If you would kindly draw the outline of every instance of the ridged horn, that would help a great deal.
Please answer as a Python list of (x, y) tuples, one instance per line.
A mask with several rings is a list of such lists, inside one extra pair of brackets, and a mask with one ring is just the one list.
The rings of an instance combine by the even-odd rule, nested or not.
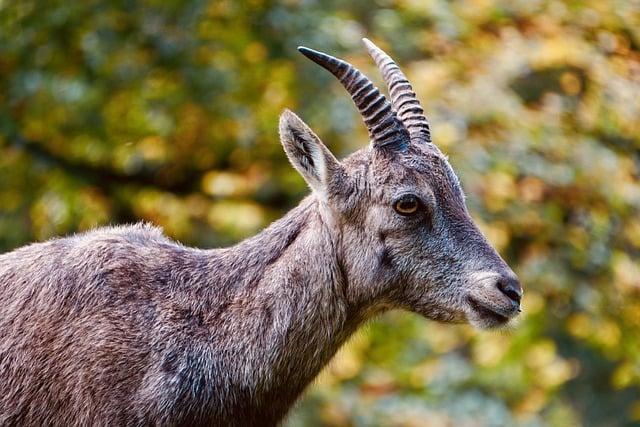
[(329, 71), (336, 77), (351, 96), (366, 124), (370, 137), (376, 147), (384, 147), (398, 149), (404, 149), (410, 144), (410, 136), (406, 128), (397, 117), (389, 102), (365, 75), (352, 65), (344, 61), (327, 54), (304, 47), (298, 47), (299, 51), (308, 58)]
[(388, 88), (393, 107), (402, 122), (411, 135), (411, 141), (431, 142), (431, 136), (429, 123), (410, 83), (404, 74), (390, 56), (383, 51), (368, 39), (364, 38), (363, 41), (369, 53), (382, 73), (383, 78)]

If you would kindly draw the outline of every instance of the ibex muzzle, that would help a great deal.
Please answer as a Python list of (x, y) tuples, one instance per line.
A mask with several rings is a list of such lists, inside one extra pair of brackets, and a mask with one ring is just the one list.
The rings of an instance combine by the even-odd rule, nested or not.
[(475, 226), (468, 213), (460, 185), (444, 155), (432, 144), (429, 125), (410, 85), (395, 63), (372, 43), (365, 41), (390, 90), (390, 103), (365, 75), (346, 62), (303, 47), (301, 52), (333, 73), (350, 93), (369, 131), (371, 144), (340, 162), (295, 114), (285, 110), (280, 119), (281, 142), (291, 162), (314, 191), (293, 210), (259, 234), (230, 248), (206, 250), (188, 248), (167, 239), (158, 229), (145, 225), (104, 228), (80, 235), (34, 244), (0, 256), (0, 425), (273, 425), (283, 418), (298, 396), (353, 332), (374, 312), (403, 307), (435, 320), (451, 322), (468, 321), (483, 328), (505, 324), (518, 313), (522, 290), (516, 277)]

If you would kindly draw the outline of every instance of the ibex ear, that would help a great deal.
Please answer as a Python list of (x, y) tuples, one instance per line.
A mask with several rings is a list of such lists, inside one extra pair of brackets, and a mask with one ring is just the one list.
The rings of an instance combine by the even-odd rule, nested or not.
[(333, 179), (342, 174), (342, 165), (314, 133), (299, 117), (289, 110), (285, 110), (280, 117), (279, 128), (281, 142), (288, 157), (293, 166), (303, 177), (311, 188), (321, 196), (326, 197)]

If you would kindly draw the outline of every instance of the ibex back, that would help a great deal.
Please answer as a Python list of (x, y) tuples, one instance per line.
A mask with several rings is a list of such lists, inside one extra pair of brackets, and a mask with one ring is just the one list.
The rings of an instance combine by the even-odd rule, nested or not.
[(471, 221), (458, 180), (445, 157), (431, 141), (429, 125), (407, 79), (392, 60), (368, 40), (364, 41), (382, 73), (390, 93), (390, 103), (361, 72), (342, 60), (303, 47), (299, 51), (334, 74), (351, 95), (369, 131), (371, 144), (340, 162), (296, 115), (286, 110), (280, 120), (281, 140), (288, 158), (313, 191), (300, 205), (256, 236), (229, 248), (209, 250), (187, 248), (164, 237), (155, 227), (144, 225), (103, 228), (85, 234), (34, 244), (0, 256), (0, 425), (273, 425), (282, 419), (297, 397), (346, 340), (367, 318), (386, 309), (404, 308), (441, 322), (469, 322), (482, 328), (505, 324), (518, 313), (522, 290), (516, 277)]

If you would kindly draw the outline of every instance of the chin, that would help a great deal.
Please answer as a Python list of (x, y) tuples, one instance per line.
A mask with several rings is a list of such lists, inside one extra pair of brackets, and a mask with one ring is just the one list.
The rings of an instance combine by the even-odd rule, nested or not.
[(473, 316), (469, 316), (467, 320), (469, 324), (478, 329), (485, 330), (505, 329), (509, 329), (513, 324), (512, 319), (498, 319), (489, 317)]
[(514, 323), (514, 319), (517, 313), (507, 313), (497, 307), (490, 307), (486, 304), (481, 304), (472, 298), (468, 298), (468, 308), (466, 311), (466, 318), (469, 324), (479, 329), (487, 330), (488, 329), (501, 329), (508, 328)]

